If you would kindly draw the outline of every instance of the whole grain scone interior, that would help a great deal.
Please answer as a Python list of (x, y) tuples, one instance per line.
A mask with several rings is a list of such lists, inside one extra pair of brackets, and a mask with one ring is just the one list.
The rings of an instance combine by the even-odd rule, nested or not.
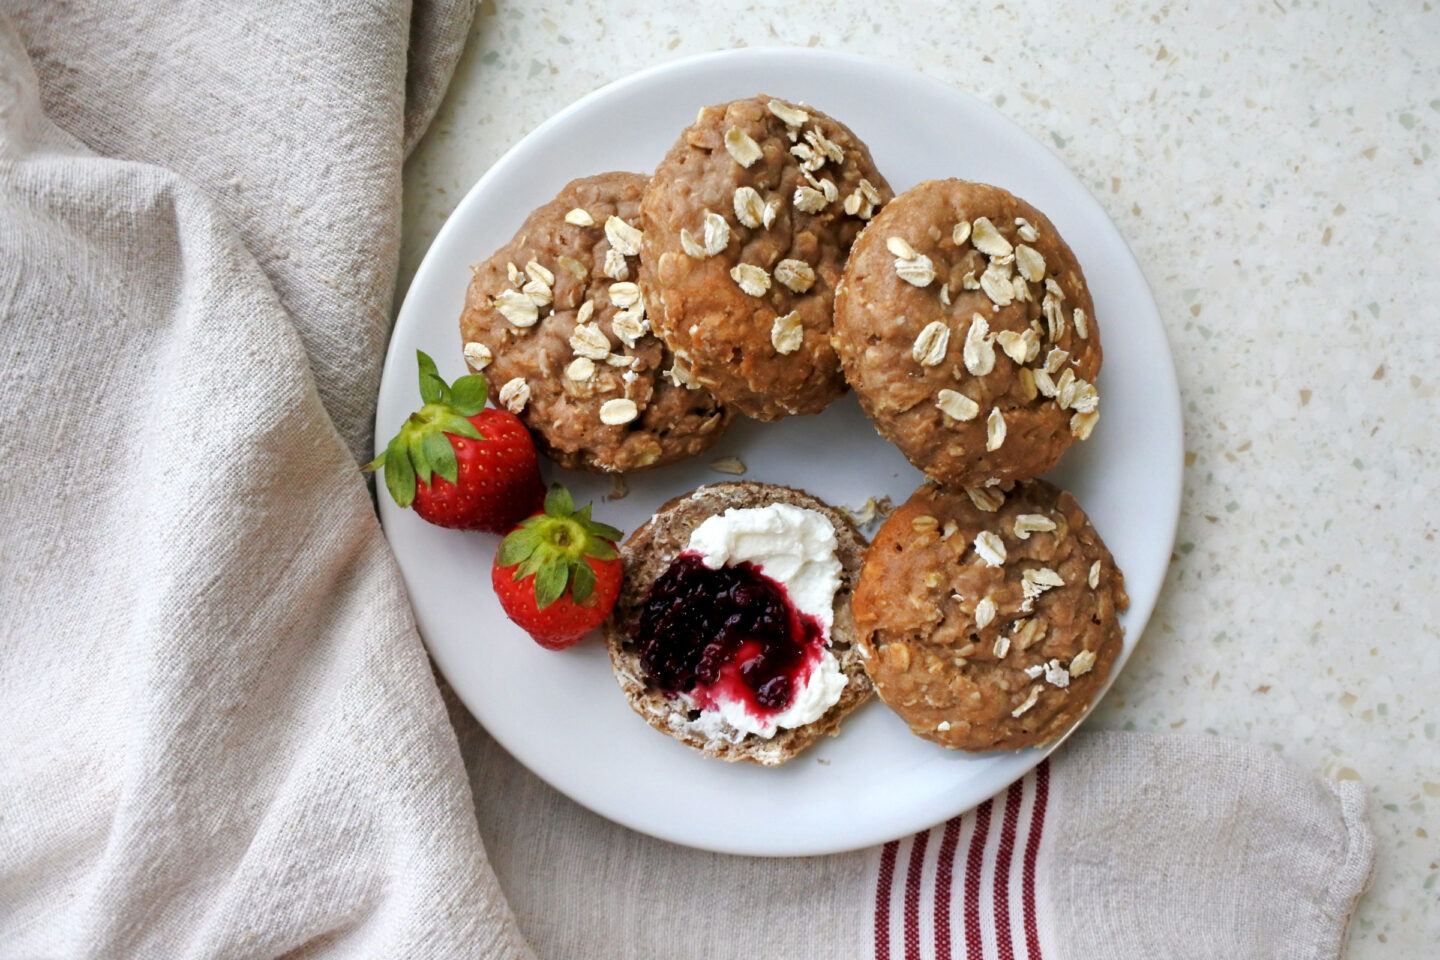
[(834, 343), (847, 378), (878, 430), (929, 476), (959, 488), (1035, 477), (1053, 467), (1073, 441), (1087, 439), (1099, 418), (1099, 394), (1094, 383), (1103, 359), (1090, 291), (1076, 257), (1049, 219), (1031, 205), (999, 187), (953, 179), (924, 182), (898, 196), (882, 210), (853, 247), (836, 301)]
[(927, 482), (883, 524), (869, 549), (854, 602), (858, 639), (866, 668), (882, 700), (905, 720), (914, 734), (949, 748), (971, 751), (1011, 750), (1048, 743), (1063, 735), (1085, 714), (1107, 679), (1124, 641), (1117, 615), (1129, 605), (1122, 575), (1097, 532), (1071, 495), (1039, 479), (996, 487), (955, 490)]
[[(631, 708), (652, 727), (712, 758), (774, 766), (788, 761), (825, 735), (835, 735), (846, 717), (869, 697), (872, 688), (856, 647), (852, 598), (859, 576), (866, 543), (846, 516), (809, 494), (792, 488), (749, 482), (725, 482), (703, 487), (667, 502), (623, 543), (624, 578), (619, 599), (604, 630), (614, 675)], [(835, 530), (842, 582), (834, 597), (830, 647), (847, 681), (840, 699), (817, 720), (795, 728), (780, 728), (771, 739), (699, 722), (699, 716), (681, 700), (658, 688), (645, 671), (640, 650), (632, 638), (651, 587), (688, 546), (692, 532), (707, 519), (733, 509), (764, 507), (778, 502), (817, 512), (826, 518)]]
[(892, 194), (863, 143), (845, 125), (813, 108), (763, 95), (703, 108), (659, 165), (644, 196), (640, 280), (656, 329), (693, 377), (742, 414), (764, 420), (821, 411), (846, 389), (830, 339), (835, 294), (852, 242)]
[(650, 318), (636, 279), (640, 241), (640, 200), (648, 179), (640, 174), (616, 172), (573, 180), (550, 202), (533, 211), (510, 242), (473, 270), (460, 323), (465, 358), (471, 370), (488, 375), (492, 401), (519, 415), (547, 454), (564, 467), (622, 473), (665, 464), (699, 453), (717, 441), (730, 420), (730, 412), (696, 381), (676, 374), (674, 356), (652, 332)]

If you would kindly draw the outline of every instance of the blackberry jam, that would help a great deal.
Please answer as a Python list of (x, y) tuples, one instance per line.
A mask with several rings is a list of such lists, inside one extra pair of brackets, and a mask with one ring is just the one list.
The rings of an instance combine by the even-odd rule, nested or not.
[(656, 580), (646, 598), (632, 636), (646, 674), (655, 685), (669, 694), (687, 693), (701, 710), (712, 708), (721, 700), (740, 701), (751, 714), (763, 718), (783, 712), (793, 702), (798, 684), (803, 684), (819, 659), (824, 641), (823, 628), (815, 618), (801, 613), (792, 605), (783, 586), (765, 575), (759, 567), (747, 561), (710, 570), (696, 553), (684, 553)]

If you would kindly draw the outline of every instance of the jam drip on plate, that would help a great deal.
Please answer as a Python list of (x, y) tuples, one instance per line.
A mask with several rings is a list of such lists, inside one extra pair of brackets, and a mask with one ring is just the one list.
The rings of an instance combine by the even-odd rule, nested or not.
[(739, 701), (756, 717), (769, 717), (784, 711), (793, 701), (798, 684), (803, 684), (819, 659), (825, 637), (819, 621), (794, 609), (783, 586), (765, 575), (759, 567), (747, 561), (710, 570), (698, 554), (684, 553), (651, 585), (632, 637), (641, 653), (641, 663), (651, 681), (668, 694), (688, 694), (700, 709), (712, 708), (720, 700)]

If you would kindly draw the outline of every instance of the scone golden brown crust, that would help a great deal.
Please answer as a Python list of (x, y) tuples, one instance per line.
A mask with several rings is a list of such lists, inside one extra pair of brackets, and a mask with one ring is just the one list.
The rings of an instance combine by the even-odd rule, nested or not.
[(705, 389), (672, 381), (673, 356), (651, 331), (637, 283), (640, 199), (648, 178), (633, 173), (609, 173), (571, 181), (554, 200), (531, 213), (512, 241), (474, 269), (460, 323), (466, 361), (472, 370), (487, 374), (492, 400), (520, 416), (545, 452), (563, 466), (620, 473), (667, 463), (702, 452), (721, 436), (731, 414)]
[(1117, 613), (1128, 606), (1123, 575), (1073, 496), (1037, 479), (1002, 489), (948, 490), (927, 482), (885, 522), (869, 549), (853, 606), (864, 663), (882, 700), (906, 721), (915, 734), (949, 748), (971, 751), (1010, 750), (1047, 743), (1063, 735), (1084, 714), (1108, 676), (1124, 640)]
[(862, 142), (841, 123), (813, 109), (762, 96), (704, 108), (657, 168), (644, 198), (641, 283), (655, 328), (695, 378), (735, 410), (763, 421), (821, 411), (846, 389), (830, 340), (834, 294), (852, 243), (872, 215), (893, 195)]
[(1093, 384), (1103, 359), (1092, 300), (1077, 260), (1049, 220), (1032, 206), (1000, 188), (961, 180), (925, 181), (891, 201), (854, 245), (836, 301), (834, 340), (847, 379), (882, 436), (896, 444), (915, 466), (944, 483), (961, 487), (1034, 477), (1050, 469), (1076, 438), (1087, 439), (1098, 418), (1099, 397)]
[[(630, 706), (654, 728), (713, 758), (772, 766), (786, 762), (825, 735), (835, 735), (845, 717), (869, 696), (872, 687), (860, 662), (850, 604), (866, 545), (847, 517), (803, 491), (751, 482), (729, 482), (707, 486), (667, 502), (623, 544), (624, 582), (605, 632), (614, 673)], [(817, 624), (803, 610), (818, 603), (815, 585), (834, 575), (828, 644), (817, 650)], [(783, 555), (757, 565), (767, 578), (756, 578), (756, 565), (738, 559), (766, 540)], [(723, 542), (732, 555), (715, 571), (705, 566), (696, 550), (713, 549)], [(724, 532), (696, 532), (714, 518), (746, 520)], [(800, 625), (809, 622), (801, 643), (786, 645)], [(789, 580), (788, 589), (766, 582), (771, 575)], [(792, 621), (783, 610), (787, 597), (798, 618)], [(757, 730), (767, 712), (773, 729)], [(799, 555), (808, 555), (807, 565), (793, 565)]]

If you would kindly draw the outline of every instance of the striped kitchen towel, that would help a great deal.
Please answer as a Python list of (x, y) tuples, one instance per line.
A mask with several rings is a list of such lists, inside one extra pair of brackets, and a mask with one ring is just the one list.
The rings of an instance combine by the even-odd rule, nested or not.
[(452, 704), (474, 790), (483, 838), (518, 922), (539, 956), (555, 960), (575, 958), (726, 960), (759, 956), (783, 960), (1130, 960), (1137, 958), (1335, 958), (1343, 955), (1347, 924), (1371, 871), (1372, 842), (1361, 784), (1318, 780), (1264, 748), (1214, 737), (1108, 732), (1080, 733), (1025, 777), (977, 808), (925, 832), (855, 853), (805, 859), (752, 859), (688, 850), (635, 834), (587, 813), (524, 771)]

